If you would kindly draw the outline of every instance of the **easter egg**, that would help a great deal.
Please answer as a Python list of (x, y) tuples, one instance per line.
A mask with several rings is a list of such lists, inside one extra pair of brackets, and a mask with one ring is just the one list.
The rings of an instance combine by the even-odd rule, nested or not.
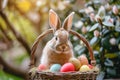
[(88, 60), (86, 56), (87, 55), (80, 55), (78, 58), (78, 59), (81, 63), (81, 65), (88, 65)]
[(80, 69), (79, 68), (81, 67), (81, 65), (80, 61), (76, 58), (70, 58), (69, 61), (71, 63), (75, 66), (75, 69), (76, 71)]
[(60, 72), (68, 72), (75, 71), (75, 68), (73, 64), (71, 63), (66, 63), (61, 67)]
[(88, 67), (91, 69), (95, 68), (93, 67), (95, 66), (93, 66), (89, 64), (88, 63)]
[(50, 67), (50, 71), (53, 72), (59, 72), (61, 68), (61, 65), (59, 64), (54, 64)]
[(40, 64), (38, 67), (38, 70), (43, 71), (41, 70), (46, 70), (47, 68), (44, 64)]
[(82, 65), (79, 71), (82, 72), (86, 72), (91, 70), (88, 65)]

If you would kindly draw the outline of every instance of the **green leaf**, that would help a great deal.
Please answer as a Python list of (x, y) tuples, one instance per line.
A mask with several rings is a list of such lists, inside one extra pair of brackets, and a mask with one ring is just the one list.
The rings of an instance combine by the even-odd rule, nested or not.
[(108, 68), (106, 69), (107, 73), (108, 74), (112, 76), (116, 76), (116, 70), (113, 68)]
[(94, 24), (92, 27), (91, 27), (89, 31), (91, 32), (92, 31), (98, 28), (99, 27), (99, 23)]
[(98, 42), (98, 37), (93, 37), (90, 41), (90, 45), (93, 46)]
[(104, 23), (103, 21), (103, 25), (107, 26), (108, 27), (114, 27), (113, 23), (105, 21)]
[(102, 32), (102, 36), (104, 37), (108, 35), (110, 35), (110, 33), (111, 33), (109, 29), (103, 29)]
[(112, 17), (108, 16), (105, 16), (105, 21), (110, 21), (108, 20)]
[(105, 63), (104, 61), (105, 66), (113, 67), (114, 66), (113, 62), (109, 59), (106, 59)]
[(95, 56), (99, 55), (99, 52), (97, 51), (93, 51), (93, 52)]
[(102, 38), (101, 43), (103, 48), (109, 50), (111, 46), (109, 42), (110, 36), (105, 36), (107, 37)]
[(119, 17), (117, 21), (116, 19), (115, 31), (120, 32), (120, 24)]
[[(98, 59), (99, 57), (99, 51), (95, 50), (97, 51), (93, 51), (95, 58)], [(97, 62), (97, 61), (96, 60), (96, 62)]]
[(105, 72), (101, 71), (98, 75), (96, 80), (103, 80), (105, 75)]
[(0, 69), (0, 80), (22, 80), (22, 79), (13, 75), (3, 72), (4, 71)]
[(104, 6), (102, 6), (99, 8), (98, 15), (103, 19), (106, 13), (105, 14), (105, 10)]
[(82, 47), (83, 46), (78, 45), (77, 44), (74, 48), (75, 51), (79, 51)]
[(6, 77), (4, 73), (0, 68), (0, 80), (7, 80), (8, 79), (7, 76)]
[(94, 8), (97, 9), (101, 6), (101, 4), (100, 0), (95, 0), (93, 1), (94, 5)]
[(83, 52), (87, 49), (84, 47), (82, 47), (78, 52), (79, 56), (80, 55), (83, 53), (85, 53)]
[(115, 31), (120, 32), (120, 27), (115, 27)]
[(107, 58), (112, 58), (110, 59), (115, 58), (118, 56), (118, 55), (114, 53), (109, 53), (105, 54), (106, 59)]

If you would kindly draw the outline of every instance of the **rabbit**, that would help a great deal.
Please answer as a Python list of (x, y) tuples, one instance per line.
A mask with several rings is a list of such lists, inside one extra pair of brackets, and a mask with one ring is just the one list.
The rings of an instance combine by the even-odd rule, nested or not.
[(74, 12), (73, 12), (70, 14), (69, 15), (64, 21), (62, 26), (61, 28), (61, 23), (60, 19), (56, 13), (51, 9), (49, 12), (49, 24), (52, 29), (53, 29), (53, 33), (54, 37), (49, 41), (46, 44), (43, 50), (42, 57), (41, 55), (40, 63), (46, 65), (48, 69), (49, 68), (51, 68), (49, 67), (53, 64), (59, 64), (63, 65), (63, 64), (68, 62), (70, 58), (74, 57), (73, 51), (73, 47), (72, 44), (69, 39), (69, 30), (71, 29), (73, 16), (74, 14)]

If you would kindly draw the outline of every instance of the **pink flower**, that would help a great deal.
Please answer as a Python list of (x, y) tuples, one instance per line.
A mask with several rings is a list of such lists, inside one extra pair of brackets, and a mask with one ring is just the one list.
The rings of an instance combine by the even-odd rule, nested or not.
[(116, 16), (119, 12), (118, 9), (116, 5), (114, 5), (112, 9), (113, 12)]

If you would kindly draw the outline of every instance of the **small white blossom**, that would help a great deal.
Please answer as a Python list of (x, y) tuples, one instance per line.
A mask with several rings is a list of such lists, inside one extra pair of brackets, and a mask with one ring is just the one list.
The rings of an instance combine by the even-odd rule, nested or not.
[(83, 26), (83, 22), (81, 21), (76, 22), (74, 25), (76, 28), (81, 28)]

